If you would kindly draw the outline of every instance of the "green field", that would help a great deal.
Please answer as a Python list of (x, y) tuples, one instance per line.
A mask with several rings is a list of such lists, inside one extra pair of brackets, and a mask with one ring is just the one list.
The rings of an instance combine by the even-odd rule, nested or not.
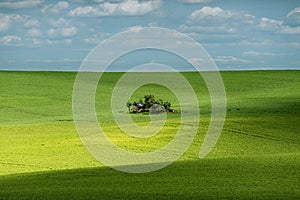
[[(198, 133), (192, 145), (180, 159), (167, 167), (158, 171), (141, 174), (132, 174), (116, 171), (99, 163), (84, 147), (76, 131), (72, 114), (72, 92), (76, 73), (68, 72), (11, 72), (1, 71), (0, 76), (0, 199), (38, 199), (43, 198), (64, 199), (68, 198), (101, 199), (121, 198), (130, 199), (219, 199), (300, 199), (300, 71), (247, 71), (221, 72), (227, 95), (227, 115), (222, 135), (212, 152), (205, 159), (199, 159), (198, 154), (210, 121), (210, 97), (204, 82), (197, 73), (183, 73), (193, 87), (198, 97), (201, 116)], [(172, 139), (180, 121), (180, 114), (169, 114), (165, 127), (157, 136), (147, 139), (137, 139), (124, 135), (117, 127), (110, 112), (110, 97), (115, 84), (123, 73), (105, 73), (100, 81), (96, 96), (96, 109), (99, 122), (112, 142), (124, 149), (135, 152), (145, 152), (152, 151), (165, 145)], [(172, 107), (176, 109), (180, 108), (177, 100), (173, 93), (163, 87), (155, 85), (147, 85), (138, 89), (133, 95), (133, 99), (138, 99), (145, 94), (151, 94), (173, 103)], [(147, 125), (150, 116), (137, 114), (131, 117), (141, 125)]]

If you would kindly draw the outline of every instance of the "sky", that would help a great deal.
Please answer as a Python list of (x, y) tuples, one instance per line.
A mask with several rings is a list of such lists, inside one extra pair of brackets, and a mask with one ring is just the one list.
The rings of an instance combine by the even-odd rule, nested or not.
[[(117, 0), (91, 0), (87, 1), (81, 0), (58, 1), (44, 0), (1, 0), (0, 5), (0, 70), (77, 71), (85, 58), (100, 42), (122, 31), (146, 27), (161, 27), (177, 31), (187, 35), (202, 45), (214, 61), (219, 70), (290, 69), (300, 69), (300, 0), (294, 0), (194, 0), (127, 0), (123, 1)], [(186, 63), (165, 52), (146, 50), (139, 52), (134, 52), (120, 58), (114, 64), (115, 70), (121, 69), (125, 65), (133, 65), (129, 62), (142, 63), (149, 62), (155, 58), (157, 62), (164, 60), (172, 60), (168, 64), (181, 65), (183, 71)]]

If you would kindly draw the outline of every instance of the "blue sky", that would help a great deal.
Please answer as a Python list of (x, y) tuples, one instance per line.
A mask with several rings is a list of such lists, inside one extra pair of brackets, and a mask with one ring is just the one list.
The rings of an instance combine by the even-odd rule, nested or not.
[[(271, 0), (267, 1), (261, 0), (165, 0), (142, 1), (134, 0), (121, 1), (117, 0), (96, 0), (85, 1), (81, 0), (59, 1), (35, 0), (5, 0), (0, 2), (0, 70), (78, 70), (82, 61), (99, 42), (121, 31), (141, 27), (160, 27), (172, 29), (188, 35), (200, 43), (211, 56), (220, 70), (269, 69), (300, 69), (300, 0)], [(133, 59), (144, 59), (147, 63), (147, 56), (163, 59), (157, 52), (149, 52), (149, 51), (123, 59), (122, 66)], [(164, 59), (172, 58), (165, 55)]]

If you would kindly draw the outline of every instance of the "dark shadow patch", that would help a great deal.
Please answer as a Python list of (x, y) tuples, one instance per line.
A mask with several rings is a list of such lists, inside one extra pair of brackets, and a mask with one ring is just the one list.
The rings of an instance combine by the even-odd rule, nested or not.
[(190, 161), (178, 161), (161, 170), (153, 172), (141, 174), (132, 174), (117, 171), (107, 167), (78, 169), (11, 175), (7, 176), (0, 176), (0, 197), (4, 199), (17, 199), (21, 198), (28, 199), (38, 199), (42, 198), (61, 199), (82, 199), (109, 199), (113, 198), (132, 199), (184, 199), (189, 198), (197, 199), (201, 198), (206, 199), (225, 199), (229, 198), (236, 199), (243, 199), (253, 197), (265, 199), (273, 199), (290, 198), (295, 199), (300, 194), (297, 189), (299, 160), (296, 155), (292, 156), (270, 156), (249, 158), (245, 157), (241, 158), (201, 159)]

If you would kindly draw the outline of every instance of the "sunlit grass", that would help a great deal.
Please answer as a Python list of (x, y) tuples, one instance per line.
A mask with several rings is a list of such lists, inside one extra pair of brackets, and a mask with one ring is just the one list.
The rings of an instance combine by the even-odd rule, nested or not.
[[(210, 98), (204, 82), (197, 73), (182, 73), (190, 82), (196, 93), (199, 102), (200, 116), (198, 132), (193, 143), (180, 159), (166, 168), (152, 173), (133, 175), (109, 169), (93, 158), (83, 145), (77, 133), (72, 115), (72, 89), (76, 73), (34, 72), (0, 72), (0, 199), (13, 198), (96, 198), (166, 198), (172, 199), (195, 198), (243, 198), (282, 199), (299, 197), (300, 129), (298, 125), (300, 118), (300, 71), (254, 71), (252, 72), (222, 72), (227, 95), (227, 115), (222, 135), (212, 152), (204, 159), (199, 159), (198, 154), (210, 122)], [(110, 141), (123, 149), (134, 152), (148, 152), (157, 150), (172, 140), (181, 124), (192, 124), (187, 120), (194, 120), (191, 118), (181, 122), (180, 113), (168, 114), (166, 122), (161, 132), (151, 138), (136, 138), (128, 135), (118, 127), (110, 111), (110, 98), (114, 85), (123, 73), (105, 73), (99, 85), (96, 96), (96, 109), (99, 122)], [(147, 85), (138, 89), (132, 96), (134, 101), (146, 94), (151, 94), (173, 103), (174, 109), (180, 109), (179, 103), (173, 93), (166, 88), (155, 85)], [(149, 115), (133, 114), (131, 116), (138, 125), (147, 126), (149, 122)], [(128, 112), (124, 103), (124, 115)]]

